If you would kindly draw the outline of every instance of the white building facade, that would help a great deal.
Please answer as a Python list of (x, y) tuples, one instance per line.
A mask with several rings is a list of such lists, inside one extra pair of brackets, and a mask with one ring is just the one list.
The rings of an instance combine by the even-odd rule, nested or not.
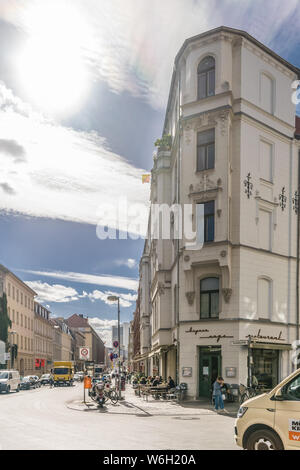
[[(176, 58), (163, 133), (170, 136), (171, 144), (158, 149), (152, 172), (151, 199), (152, 204), (177, 204), (183, 215), (183, 233), (189, 220), (196, 235), (192, 239), (184, 232), (182, 238), (176, 238), (176, 210), (170, 217), (170, 237), (155, 239), (149, 231), (140, 267), (141, 319), (141, 355), (147, 367), (147, 374), (170, 376), (188, 384), (188, 395), (193, 398), (210, 396), (211, 386), (217, 375), (222, 375), (227, 383), (250, 383), (254, 374), (263, 388), (270, 388), (293, 370), (293, 349), (299, 336), (299, 320), (296, 283), (297, 263), (297, 208), (299, 141), (295, 137), (295, 106), (292, 101), (292, 83), (299, 78), (299, 69), (288, 63), (243, 31), (222, 27), (186, 40)], [(191, 211), (191, 217), (184, 219), (186, 208)]]

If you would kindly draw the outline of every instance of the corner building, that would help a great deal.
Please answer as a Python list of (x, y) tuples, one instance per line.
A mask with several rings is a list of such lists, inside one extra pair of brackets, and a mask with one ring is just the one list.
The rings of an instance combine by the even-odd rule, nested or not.
[(141, 323), (149, 332), (141, 353), (150, 373), (173, 377), (188, 384), (188, 394), (191, 398), (210, 397), (212, 383), (219, 373), (229, 383), (250, 383), (254, 374), (262, 388), (271, 388), (293, 370), (292, 356), (294, 343), (299, 337), (299, 319), (297, 315), (296, 273), (297, 269), (297, 205), (299, 146), (295, 133), (295, 106), (292, 101), (292, 82), (299, 78), (299, 70), (245, 32), (225, 27), (221, 27), (186, 40), (176, 57), (163, 131), (163, 135), (171, 134), (171, 144), (158, 149), (152, 172), (151, 203), (170, 205), (179, 204), (182, 210), (188, 204), (192, 209), (192, 222), (198, 244), (193, 246), (189, 238), (176, 239), (172, 213), (170, 219), (170, 239), (151, 239), (150, 228), (141, 263), (140, 292), (148, 292), (150, 310), (145, 300), (145, 312), (141, 312)]

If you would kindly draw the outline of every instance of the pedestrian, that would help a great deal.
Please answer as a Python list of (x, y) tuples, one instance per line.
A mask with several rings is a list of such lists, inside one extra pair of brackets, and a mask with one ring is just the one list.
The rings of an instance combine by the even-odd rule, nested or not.
[(53, 376), (51, 376), (49, 381), (50, 385), (50, 388), (53, 388), (54, 384)]
[(168, 389), (172, 389), (176, 387), (175, 383), (171, 376), (169, 376), (168, 379)]
[(215, 404), (215, 410), (218, 412), (227, 412), (224, 408), (224, 403), (222, 395), (222, 388), (224, 384), (224, 379), (220, 376), (219, 375), (213, 385), (213, 396)]

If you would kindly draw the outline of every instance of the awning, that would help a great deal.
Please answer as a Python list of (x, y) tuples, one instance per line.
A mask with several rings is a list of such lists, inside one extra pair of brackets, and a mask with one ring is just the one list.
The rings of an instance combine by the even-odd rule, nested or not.
[(269, 343), (251, 342), (250, 344), (250, 348), (256, 349), (283, 350), (291, 350), (293, 349), (291, 345), (292, 344), (283, 344)]

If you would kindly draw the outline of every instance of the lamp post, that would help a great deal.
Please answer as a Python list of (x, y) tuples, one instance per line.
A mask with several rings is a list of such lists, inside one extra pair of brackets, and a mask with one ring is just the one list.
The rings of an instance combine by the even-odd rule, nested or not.
[(121, 393), (121, 389), (120, 370), (120, 325), (120, 299), (118, 296), (110, 295), (112, 296), (108, 296), (107, 300), (111, 302), (117, 302), (118, 304), (118, 390), (119, 400), (123, 399), (122, 398)]

